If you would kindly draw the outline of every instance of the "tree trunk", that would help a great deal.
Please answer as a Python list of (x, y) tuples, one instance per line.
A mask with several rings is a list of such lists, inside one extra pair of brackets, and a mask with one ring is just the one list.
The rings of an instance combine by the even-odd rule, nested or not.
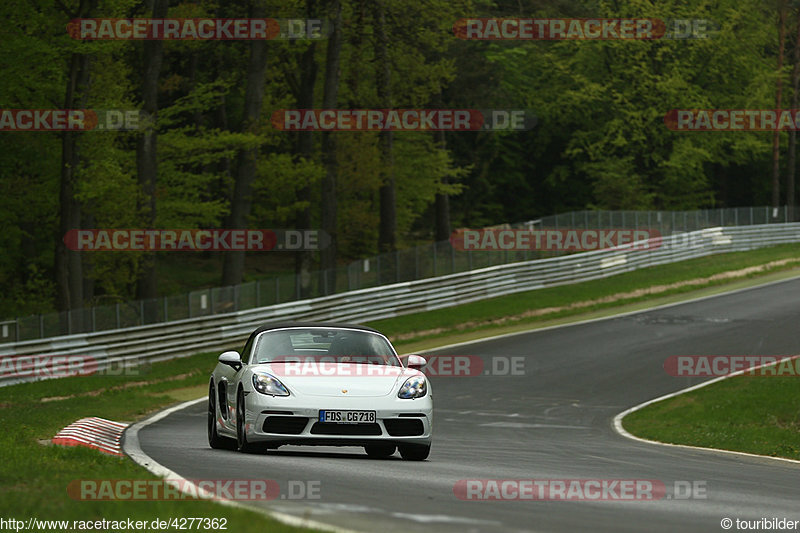
[[(147, 118), (145, 128), (137, 140), (137, 171), (139, 190), (138, 206), (143, 226), (148, 229), (154, 228), (156, 223), (156, 202), (155, 191), (157, 180), (157, 136), (156, 119), (158, 108), (158, 84), (163, 56), (163, 43), (157, 39), (143, 42), (142, 110)], [(157, 321), (158, 307), (154, 300), (157, 295), (156, 255), (152, 252), (147, 252), (142, 255), (136, 285), (136, 299), (152, 300), (144, 306), (143, 324)], [(167, 14), (168, 0), (153, 0), (153, 18), (165, 18)]]
[[(253, 40), (250, 45), (250, 54), (247, 75), (247, 83), (245, 96), (244, 117), (241, 131), (246, 132), (254, 129), (259, 121), (263, 100), (268, 40)], [(259, 148), (240, 151), (233, 194), (231, 200), (231, 211), (226, 222), (226, 229), (246, 229), (247, 221), (252, 205), (252, 184), (256, 176), (256, 165)], [(245, 251), (229, 251), (224, 254), (222, 280), (224, 286), (240, 284), (243, 279), (244, 271)], [(254, 18), (266, 18), (266, 13), (264, 5), (255, 0), (250, 16)]]
[[(396, 210), (396, 188), (393, 167), (393, 131), (384, 129), (380, 133), (382, 176), (382, 183), (379, 191), (380, 207), (380, 214), (378, 248), (380, 253), (393, 252), (396, 248), (396, 233), (397, 229)], [(385, 11), (382, 1), (378, 1), (374, 4), (375, 12), (376, 50), (376, 59), (378, 66), (377, 93), (381, 108), (392, 109), (391, 78), (391, 68), (388, 57), (388, 37), (386, 32)]]
[[(788, 166), (787, 172), (786, 195), (786, 200), (788, 207), (788, 221), (794, 222), (795, 218), (795, 207), (796, 137), (797, 132), (793, 129), (789, 133)], [(791, 106), (792, 110), (796, 110), (798, 106), (800, 83), (800, 8), (797, 9), (796, 32), (794, 47), (792, 78), (792, 102)]]
[[(785, 41), (786, 2), (783, 0), (779, 3), (779, 38), (778, 61), (778, 73), (776, 95), (776, 109), (780, 109), (782, 104), (782, 94), (783, 68)], [(780, 136), (780, 130), (775, 130), (773, 137), (773, 161), (772, 184), (772, 206), (775, 208), (779, 207), (780, 197), (779, 162)]]
[[(330, 242), (329, 246), (321, 250), (321, 267), (320, 290), (327, 294), (335, 291), (336, 283), (337, 248), (337, 169), (335, 138), (331, 132), (323, 132), (321, 148), (325, 174), (322, 180), (321, 214), (322, 230), (330, 236)], [(328, 45), (326, 57), (323, 103), (322, 108), (327, 109), (336, 108), (338, 99), (339, 69), (340, 54), (342, 43), (341, 25), (342, 21), (340, 0), (331, 0), (331, 12), (333, 23), (333, 30), (328, 40)]]
[[(435, 197), (435, 241), (444, 241), (449, 240), (451, 231), (450, 220), (449, 195), (445, 193), (437, 193)], [(446, 150), (446, 139), (444, 130), (439, 130), (434, 132), (434, 138), (436, 142), (436, 147), (441, 150)], [(443, 107), (441, 91), (436, 97), (436, 107), (441, 108)], [(443, 183), (447, 184), (447, 177), (442, 178)]]
[[(69, 250), (63, 240), (68, 231), (81, 228), (81, 211), (79, 202), (75, 199), (76, 172), (80, 162), (77, 144), (80, 132), (63, 132), (61, 136), (62, 144), (60, 183), (59, 188), (59, 234), (56, 239), (55, 256), (56, 306), (59, 311), (66, 312), (83, 307), (83, 278), (81, 252)], [(89, 60), (88, 55), (73, 53), (70, 58), (64, 104), (65, 109), (85, 108), (86, 103), (86, 90), (89, 80)], [(78, 313), (69, 318), (63, 314), (60, 325), (61, 333), (75, 332), (83, 329)], [(67, 14), (73, 17), (90, 17), (96, 5), (96, 0), (81, 0), (78, 13)]]
[[(300, 77), (298, 86), (297, 103), (299, 109), (309, 109), (314, 107), (314, 89), (317, 73), (317, 64), (315, 60), (316, 42), (312, 41), (302, 55), (300, 59)], [(312, 257), (311, 251), (302, 250), (295, 252), (295, 276), (298, 287), (297, 291), (300, 298), (309, 298), (311, 293), (310, 272)], [(296, 214), (296, 229), (310, 229), (312, 223), (310, 202), (312, 194), (310, 185), (306, 183), (300, 190), (300, 198), (309, 202), (308, 206)], [(296, 153), (298, 157), (309, 160), (313, 159), (313, 130), (297, 132)], [(306, 14), (309, 18), (314, 16), (315, 0), (306, 0)]]

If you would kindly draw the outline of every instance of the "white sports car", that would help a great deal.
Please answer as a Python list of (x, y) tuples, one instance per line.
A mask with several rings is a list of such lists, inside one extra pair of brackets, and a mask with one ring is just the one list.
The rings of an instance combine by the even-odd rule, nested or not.
[(391, 456), (397, 448), (404, 460), (424, 460), (428, 457), (432, 438), (433, 406), (430, 382), (420, 370), (427, 362), (422, 356), (410, 355), (404, 364), (387, 338), (377, 331), (366, 327), (334, 324), (289, 323), (259, 327), (248, 338), (241, 355), (234, 351), (223, 352), (211, 376), (208, 401), (208, 441), (212, 448), (235, 448), (243, 452), (258, 452), (285, 445), (363, 446), (369, 456), (379, 458)]

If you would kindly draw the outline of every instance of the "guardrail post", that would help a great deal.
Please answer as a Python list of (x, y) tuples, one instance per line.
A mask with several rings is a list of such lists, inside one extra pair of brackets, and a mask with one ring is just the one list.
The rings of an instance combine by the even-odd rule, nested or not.
[(455, 273), (455, 251), (451, 243), (450, 247), (451, 255), (451, 273)]
[(72, 333), (72, 329), (71, 310), (68, 309), (66, 312), (67, 318), (67, 324), (68, 326), (67, 333), (70, 334)]
[(347, 281), (348, 291), (352, 291), (353, 279), (352, 270), (352, 264), (351, 264), (347, 266)]

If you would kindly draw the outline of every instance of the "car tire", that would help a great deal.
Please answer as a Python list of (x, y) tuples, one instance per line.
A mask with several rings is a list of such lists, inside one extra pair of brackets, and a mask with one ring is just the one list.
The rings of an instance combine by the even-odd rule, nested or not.
[(367, 454), (370, 458), (387, 458), (393, 455), (396, 450), (396, 446), (391, 444), (372, 444), (364, 446), (365, 450)]
[(242, 390), (240, 390), (237, 395), (236, 410), (236, 429), (237, 437), (236, 442), (238, 451), (244, 453), (260, 453), (265, 451), (266, 446), (259, 444), (249, 443), (246, 437), (246, 433), (244, 429), (244, 394)]
[(414, 461), (423, 461), (429, 456), (430, 450), (430, 445), (422, 445), (409, 444), (405, 445), (399, 445), (400, 456), (405, 460)]
[(220, 436), (217, 431), (216, 422), (216, 398), (214, 386), (211, 384), (209, 389), (208, 408), (207, 434), (209, 446), (214, 449), (220, 449), (233, 450), (236, 446), (236, 442), (232, 439)]

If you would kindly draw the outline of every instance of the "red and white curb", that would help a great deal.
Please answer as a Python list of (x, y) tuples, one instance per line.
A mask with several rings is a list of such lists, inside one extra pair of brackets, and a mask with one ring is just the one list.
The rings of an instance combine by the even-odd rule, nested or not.
[(121, 445), (122, 434), (129, 425), (96, 417), (87, 417), (79, 420), (67, 426), (58, 432), (52, 440), (53, 444), (68, 446), (82, 446), (98, 450), (105, 453), (117, 456), (123, 456)]

